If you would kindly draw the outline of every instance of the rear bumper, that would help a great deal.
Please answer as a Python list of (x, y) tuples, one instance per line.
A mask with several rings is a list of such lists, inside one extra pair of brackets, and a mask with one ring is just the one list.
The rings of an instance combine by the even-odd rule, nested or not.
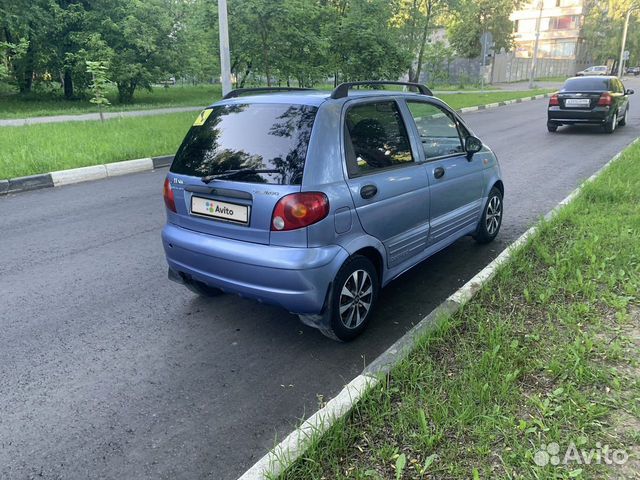
[(318, 314), (322, 312), (329, 287), (337, 272), (349, 255), (342, 247), (336, 245), (317, 248), (298, 248), (274, 246), (250, 243), (202, 234), (167, 223), (162, 232), (162, 239), (169, 268), (169, 278), (184, 284), (192, 279), (233, 294), (280, 306), (295, 314)]
[(558, 107), (549, 107), (548, 112), (548, 121), (553, 123), (562, 124), (603, 124), (608, 120), (612, 110), (610, 108), (602, 107), (596, 107), (591, 110), (569, 109), (561, 109)]

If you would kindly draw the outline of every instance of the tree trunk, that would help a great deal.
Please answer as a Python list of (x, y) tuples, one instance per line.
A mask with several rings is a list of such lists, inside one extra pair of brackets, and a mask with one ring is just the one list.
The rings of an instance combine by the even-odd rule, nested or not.
[(414, 79), (410, 79), (410, 81), (415, 82), (419, 82), (419, 79), (422, 67), (425, 47), (428, 36), (430, 21), (431, 10), (427, 10), (427, 14), (422, 34), (420, 41), (420, 47), (418, 55), (418, 58), (414, 74)]
[(119, 103), (132, 103), (133, 97), (137, 84), (135, 81), (126, 81), (124, 82), (117, 82), (118, 95), (118, 99)]
[(22, 94), (27, 94), (31, 92), (33, 83), (33, 68), (26, 68), (23, 73), (22, 78), (19, 78), (19, 92)]
[[(416, 54), (415, 53), (415, 48), (416, 26), (416, 20), (419, 14), (419, 6), (417, 0), (413, 0), (413, 5), (411, 11), (411, 27), (409, 31), (409, 36), (408, 43), (411, 49), (412, 57)], [(410, 82), (414, 77), (414, 58), (412, 58), (409, 68), (408, 73), (408, 78)]]
[(263, 48), (263, 57), (265, 65), (265, 71), (267, 83), (267, 87), (271, 87), (271, 77), (269, 59), (268, 47)]
[(64, 72), (63, 84), (64, 96), (67, 99), (72, 99), (74, 95), (74, 91), (73, 80), (71, 72), (69, 69), (65, 69)]

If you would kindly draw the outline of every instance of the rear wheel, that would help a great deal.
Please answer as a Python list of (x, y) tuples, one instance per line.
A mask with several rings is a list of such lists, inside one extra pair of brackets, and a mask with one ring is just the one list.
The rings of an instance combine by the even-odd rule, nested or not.
[(621, 127), (626, 125), (629, 108), (627, 107), (623, 116), (620, 120), (618, 124)]
[(497, 187), (493, 187), (489, 194), (487, 202), (483, 211), (481, 219), (476, 232), (473, 236), (478, 243), (484, 244), (493, 241), (499, 232), (501, 225), (503, 213), (503, 197), (501, 192)]
[(356, 255), (347, 260), (338, 272), (334, 281), (330, 304), (328, 305), (330, 317), (329, 327), (321, 328), (322, 333), (335, 340), (342, 341), (349, 341), (355, 338), (366, 328), (376, 304), (380, 286), (377, 272), (371, 261), (364, 256)]
[(559, 125), (549, 122), (548, 121), (547, 126), (548, 131), (552, 133), (557, 131)]
[(616, 113), (614, 113), (610, 119), (610, 120), (606, 122), (604, 126), (604, 130), (605, 132), (610, 134), (614, 132), (617, 125), (617, 118), (618, 118)]

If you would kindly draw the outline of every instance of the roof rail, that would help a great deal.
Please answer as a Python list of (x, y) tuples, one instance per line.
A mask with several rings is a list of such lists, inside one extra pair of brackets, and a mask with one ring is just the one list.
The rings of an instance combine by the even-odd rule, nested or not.
[(356, 82), (346, 82), (339, 85), (333, 90), (330, 97), (333, 99), (337, 99), (347, 97), (349, 89), (355, 86), (361, 86), (368, 85), (366, 86), (385, 85), (397, 85), (415, 88), (419, 91), (420, 94), (425, 95), (432, 96), (433, 94), (431, 90), (423, 84), (411, 82), (387, 81), (358, 81)]
[(256, 88), (241, 88), (233, 90), (226, 94), (223, 99), (235, 98), (248, 93), (264, 93), (286, 91), (306, 91), (313, 90), (309, 88), (289, 87), (258, 87)]

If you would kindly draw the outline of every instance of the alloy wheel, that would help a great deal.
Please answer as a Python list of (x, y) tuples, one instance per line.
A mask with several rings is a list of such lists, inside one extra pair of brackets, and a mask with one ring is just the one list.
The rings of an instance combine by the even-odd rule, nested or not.
[(360, 269), (355, 271), (348, 277), (343, 286), (340, 294), (339, 311), (341, 321), (344, 326), (350, 329), (356, 328), (364, 321), (370, 310), (373, 297), (373, 286), (371, 276), (364, 270)]
[(494, 235), (499, 228), (502, 211), (502, 206), (500, 198), (497, 196), (493, 196), (490, 200), (488, 206), (487, 206), (485, 222), (486, 228), (489, 235)]

